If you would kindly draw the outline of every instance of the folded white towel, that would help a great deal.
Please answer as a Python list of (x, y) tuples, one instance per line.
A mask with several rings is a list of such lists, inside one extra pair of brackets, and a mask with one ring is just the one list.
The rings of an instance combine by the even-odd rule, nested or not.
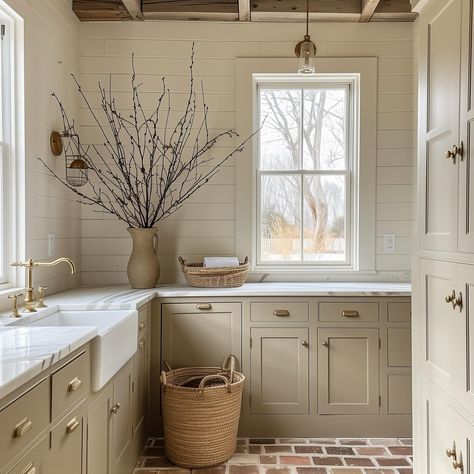
[(212, 268), (217, 267), (230, 267), (239, 266), (239, 261), (237, 257), (220, 257), (216, 256), (214, 257), (204, 257), (203, 264), (204, 267)]

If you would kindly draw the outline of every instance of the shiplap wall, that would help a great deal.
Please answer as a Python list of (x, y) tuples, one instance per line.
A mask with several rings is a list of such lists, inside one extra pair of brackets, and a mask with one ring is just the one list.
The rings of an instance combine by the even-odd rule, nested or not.
[[(137, 71), (143, 84), (144, 97), (151, 99), (160, 88), (162, 75), (166, 76), (175, 100), (174, 110), (183, 110), (183, 99), (187, 91), (189, 57), (192, 41), (196, 42), (196, 77), (203, 80), (210, 109), (210, 126), (216, 129), (235, 126), (235, 57), (292, 57), (295, 43), (302, 38), (303, 24), (166, 22), (83, 23), (81, 37), (81, 82), (94, 104), (98, 106), (97, 81), (109, 81), (108, 74), (112, 73), (112, 86), (120, 102), (125, 106), (128, 102), (130, 61), (131, 53), (135, 54)], [(339, 24), (318, 23), (311, 25), (310, 32), (317, 46), (319, 56), (338, 57), (378, 56), (379, 60), (377, 140), (377, 234), (376, 263), (379, 274), (373, 278), (408, 280), (409, 276), (410, 235), (412, 220), (413, 195), (412, 191), (413, 161), (412, 151), (413, 113), (412, 97), (413, 91), (412, 43), (413, 25), (408, 23)], [(231, 162), (216, 178), (191, 199), (181, 211), (159, 225), (162, 272), (161, 282), (174, 282), (181, 278), (177, 262), (178, 254), (195, 261), (205, 255), (235, 254), (235, 167)], [(131, 242), (124, 225), (108, 217), (83, 207), (81, 225), (82, 284), (126, 283), (126, 265), (131, 248)], [(81, 115), (82, 134), (86, 141), (97, 142), (97, 132), (83, 109)], [(383, 247), (383, 233), (396, 233), (397, 249), (395, 254), (384, 254)]]
[[(18, 160), (25, 160), (25, 172), (18, 176), (18, 181), (24, 184), (22, 190), (26, 195), (25, 218), (26, 236), (24, 248), (19, 249), (18, 258), (51, 259), (48, 255), (48, 233), (54, 233), (56, 237), (55, 253), (53, 257), (68, 256), (80, 265), (80, 207), (67, 190), (50, 176), (36, 157), (41, 157), (59, 172), (64, 172), (64, 161), (53, 157), (50, 151), (49, 138), (51, 130), (62, 130), (60, 113), (51, 96), (53, 90), (62, 98), (67, 108), (75, 115), (79, 109), (79, 101), (69, 73), (79, 73), (80, 23), (71, 8), (71, 0), (7, 0), (6, 3), (24, 20), (25, 118), (25, 156), (17, 156)], [(34, 270), (35, 283), (49, 286), (48, 292), (56, 292), (75, 286), (79, 281), (79, 275), (70, 276), (68, 267), (62, 265), (52, 268)], [(23, 282), (24, 269), (19, 269), (19, 284)]]

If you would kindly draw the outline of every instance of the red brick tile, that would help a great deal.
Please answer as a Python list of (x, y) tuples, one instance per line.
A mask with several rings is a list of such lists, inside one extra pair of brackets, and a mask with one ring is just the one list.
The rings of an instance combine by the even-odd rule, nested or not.
[(316, 438), (314, 439), (309, 439), (309, 443), (311, 444), (320, 445), (334, 445), (336, 444), (336, 440), (334, 439)]
[(226, 468), (226, 464), (222, 464), (217, 466), (206, 468), (194, 469), (192, 470), (192, 474), (225, 474)]
[(229, 473), (232, 474), (259, 474), (259, 467), (256, 465), (230, 465), (229, 468)]
[(372, 456), (385, 456), (387, 453), (384, 447), (377, 447), (365, 446), (367, 447), (362, 447), (356, 448), (357, 452), (359, 455)]
[(286, 445), (272, 445), (270, 446), (266, 446), (264, 447), (265, 451), (265, 453), (291, 453), (292, 451), (290, 446)]
[(251, 454), (261, 454), (262, 450), (262, 449), (261, 445), (249, 445), (248, 448), (248, 453)]
[(335, 446), (328, 446), (324, 448), (326, 449), (327, 454), (336, 455), (353, 455), (355, 454), (353, 449), (349, 447)]
[(342, 445), (351, 446), (364, 446), (368, 444), (367, 440), (365, 439), (342, 439), (338, 442)]
[(300, 456), (280, 456), (280, 464), (288, 465), (310, 465), (311, 461), (310, 457)]
[(166, 458), (164, 457), (155, 457), (151, 458), (145, 458), (142, 467), (147, 467), (145, 468), (152, 467), (150, 468), (161, 467), (176, 467), (173, 463)]
[(398, 458), (394, 457), (392, 458), (376, 458), (377, 463), (381, 466), (392, 466), (396, 467), (411, 466), (406, 458)]
[(277, 457), (273, 455), (263, 455), (261, 456), (260, 457), (260, 463), (263, 464), (277, 464)]
[(323, 450), (321, 446), (311, 445), (306, 445), (302, 446), (294, 446), (295, 453), (309, 453), (322, 454)]
[(371, 459), (362, 457), (346, 457), (344, 459), (347, 465), (350, 466), (370, 467), (375, 466)]
[(261, 438), (257, 439), (249, 439), (249, 443), (252, 444), (275, 444), (276, 440), (275, 439), (265, 438)]
[(407, 456), (412, 455), (412, 447), (410, 446), (388, 446), (388, 448), (391, 454), (398, 455), (405, 455)]
[(296, 469), (298, 474), (326, 474), (327, 472), (326, 468), (304, 467), (297, 467)]
[(278, 467), (265, 467), (263, 471), (267, 474), (290, 474), (290, 468)]
[(397, 473), (402, 474), (413, 474), (413, 469), (411, 468), (401, 468), (396, 470), (399, 472)]
[(319, 456), (317, 457), (313, 457), (313, 463), (317, 466), (341, 466), (343, 465), (343, 461), (340, 457), (330, 456)]

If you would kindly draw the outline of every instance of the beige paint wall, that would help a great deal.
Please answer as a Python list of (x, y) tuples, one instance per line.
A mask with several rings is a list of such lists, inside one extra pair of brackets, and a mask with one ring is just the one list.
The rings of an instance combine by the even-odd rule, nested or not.
[[(216, 128), (235, 126), (235, 57), (292, 57), (295, 43), (302, 38), (303, 28), (302, 24), (166, 22), (126, 23), (83, 23), (81, 37), (81, 80), (85, 90), (92, 92), (91, 98), (97, 105), (96, 84), (98, 80), (108, 80), (107, 73), (112, 73), (113, 87), (122, 103), (126, 103), (128, 90), (127, 83), (131, 52), (135, 53), (137, 69), (144, 83), (143, 89), (150, 99), (159, 88), (161, 76), (167, 75), (172, 91), (176, 92), (176, 109), (182, 110), (183, 97), (187, 90), (187, 68), (192, 40), (196, 42), (196, 69), (199, 79), (203, 80), (211, 112), (209, 125)], [(318, 55), (331, 57), (344, 56), (375, 56), (379, 57), (377, 140), (377, 236), (376, 263), (380, 278), (408, 279), (412, 209), (413, 158), (412, 153), (413, 108), (412, 23), (341, 24), (319, 23), (311, 25), (310, 32), (318, 47)], [(206, 255), (235, 253), (235, 168), (231, 163), (209, 184), (191, 199), (180, 212), (160, 225), (160, 258), (162, 265), (162, 282), (172, 282), (180, 278), (177, 255), (194, 260)], [(84, 208), (81, 222), (82, 284), (126, 283), (125, 269), (131, 245), (125, 226), (111, 218)], [(397, 254), (383, 254), (383, 232), (397, 233)], [(83, 135), (92, 141), (96, 141), (96, 132), (83, 112), (81, 117)]]
[[(56, 234), (56, 256), (68, 255), (80, 265), (80, 209), (67, 190), (48, 176), (37, 157), (41, 157), (50, 163), (58, 171), (64, 171), (64, 162), (52, 157), (49, 147), (49, 137), (51, 129), (59, 129), (61, 122), (58, 110), (51, 97), (53, 90), (62, 97), (67, 107), (74, 111), (78, 111), (79, 103), (74, 92), (69, 74), (79, 72), (80, 24), (71, 9), (71, 0), (5, 0), (24, 20), (25, 111), (25, 129), (26, 143), (25, 155), (16, 158), (24, 161), (26, 170), (18, 177), (26, 189), (26, 239), (24, 248), (19, 250), (18, 258), (49, 259), (47, 241), (49, 231)], [(35, 270), (35, 282), (48, 285), (48, 292), (59, 291), (76, 285), (80, 278), (69, 276), (65, 265), (53, 268)], [(20, 284), (24, 270), (19, 270)]]

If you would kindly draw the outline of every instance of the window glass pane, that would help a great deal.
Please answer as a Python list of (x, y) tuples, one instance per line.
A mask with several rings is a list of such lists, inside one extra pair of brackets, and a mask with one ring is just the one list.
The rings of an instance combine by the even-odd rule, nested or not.
[(261, 261), (301, 261), (301, 176), (288, 176), (262, 175), (261, 180), (261, 227), (260, 231), (261, 241)]
[(346, 89), (304, 89), (303, 124), (303, 165), (305, 169), (342, 170), (346, 168), (346, 149), (345, 138), (346, 116)]
[(303, 203), (303, 254), (304, 261), (342, 261), (346, 259), (345, 250), (346, 246), (345, 225), (346, 214), (345, 193), (345, 176), (318, 175), (316, 176), (304, 176), (303, 187), (304, 198)]
[(263, 170), (289, 170), (300, 169), (301, 164), (300, 143), (301, 99), (301, 90), (289, 89), (260, 89), (260, 121), (262, 128), (259, 134), (260, 140), (260, 159), (259, 168)]

